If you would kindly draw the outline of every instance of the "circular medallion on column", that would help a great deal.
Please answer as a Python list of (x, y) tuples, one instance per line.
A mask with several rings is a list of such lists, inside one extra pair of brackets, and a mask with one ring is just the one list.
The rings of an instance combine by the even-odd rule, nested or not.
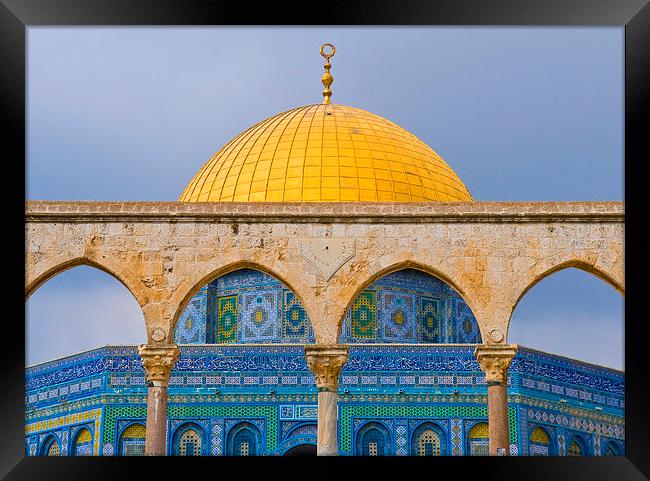
[(504, 335), (501, 329), (497, 328), (492, 328), (489, 332), (488, 338), (490, 343), (499, 343), (503, 342), (505, 336)]
[(164, 340), (166, 336), (166, 334), (165, 330), (160, 328), (157, 328), (152, 331), (151, 336), (152, 340), (157, 341), (155, 342), (160, 342)]

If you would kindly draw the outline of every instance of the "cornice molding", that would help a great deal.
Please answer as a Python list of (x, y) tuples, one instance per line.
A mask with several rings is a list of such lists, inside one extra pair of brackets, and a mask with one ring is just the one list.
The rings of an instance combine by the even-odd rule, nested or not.
[(52, 223), (111, 223), (115, 222), (140, 223), (174, 222), (181, 223), (361, 223), (371, 224), (404, 223), (523, 223), (577, 222), (584, 223), (625, 223), (624, 202), (494, 202), (452, 203), (429, 202), (417, 203), (285, 203), (249, 202), (245, 203), (117, 202), (64, 201), (40, 201), (28, 200), (26, 204), (25, 218), (27, 223), (45, 222)]

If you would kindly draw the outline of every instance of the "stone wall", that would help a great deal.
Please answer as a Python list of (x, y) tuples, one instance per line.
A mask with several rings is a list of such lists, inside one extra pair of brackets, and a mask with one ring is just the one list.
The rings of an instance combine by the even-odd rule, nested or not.
[(142, 307), (150, 343), (172, 342), (175, 322), (192, 296), (207, 282), (227, 272), (247, 266), (276, 276), (297, 294), (311, 319), (318, 344), (335, 344), (345, 311), (364, 288), (384, 274), (407, 267), (420, 269), (445, 281), (459, 292), (473, 311), (485, 342), (507, 342), (508, 323), (516, 304), (526, 291), (545, 276), (567, 267), (577, 267), (593, 273), (624, 294), (624, 206), (622, 202), (541, 203), (537, 202), (416, 203), (193, 203), (166, 202), (69, 202), (27, 201), (26, 206), (26, 297), (56, 273), (79, 264), (91, 265), (112, 274), (126, 286)]

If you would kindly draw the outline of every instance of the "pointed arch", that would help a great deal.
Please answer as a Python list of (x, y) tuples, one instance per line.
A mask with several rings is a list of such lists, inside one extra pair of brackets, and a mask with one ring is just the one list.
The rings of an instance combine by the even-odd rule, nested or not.
[(306, 442), (302, 444), (297, 444), (290, 447), (286, 447), (281, 453), (282, 456), (317, 456), (317, 446), (315, 441), (313, 442)]
[(475, 422), (471, 428), (467, 431), (466, 440), (466, 454), (470, 456), (487, 456), (489, 452), (489, 427), (487, 421), (480, 420), (482, 421)]
[[(348, 313), (362, 293), (376, 282), (380, 281), (390, 275), (402, 271), (409, 269), (423, 273), (439, 281), (455, 292), (467, 306), (473, 315), (474, 311), (467, 296), (467, 291), (462, 289), (457, 283), (452, 280), (451, 276), (439, 269), (427, 264), (408, 259), (400, 261), (387, 265), (375, 272), (356, 284), (352, 296), (346, 296), (346, 306), (342, 313), (337, 314), (338, 323), (337, 326), (337, 340), (341, 339), (344, 323)], [(476, 318), (480, 338), (484, 337), (481, 324)]]
[(528, 443), (528, 451), (531, 456), (548, 456), (556, 454), (552, 441), (552, 436), (547, 427), (545, 427), (538, 425), (536, 425), (529, 430)]
[[(263, 263), (246, 259), (240, 259), (228, 264), (218, 266), (217, 268), (205, 269), (204, 273), (200, 275), (200, 280), (190, 287), (187, 284), (183, 290), (184, 294), (179, 293), (173, 298), (181, 300), (171, 302), (178, 306), (174, 314), (170, 333), (171, 340), (173, 341), (179, 320), (192, 299), (198, 294), (201, 289), (213, 282), (225, 276), (247, 269), (259, 272), (265, 275), (269, 276), (283, 285), (295, 296), (305, 313), (311, 328), (314, 328), (311, 315), (305, 297), (309, 298), (310, 292), (297, 276), (288, 276), (278, 272), (275, 268), (270, 267)], [(299, 286), (297, 291), (295, 285)]]
[(203, 427), (194, 422), (188, 422), (179, 426), (173, 433), (171, 447), (171, 454), (177, 456), (202, 456), (207, 454), (207, 435)]
[(93, 439), (91, 431), (87, 427), (83, 426), (77, 430), (72, 439), (71, 452), (72, 456), (89, 456), (93, 454)]
[(525, 287), (520, 292), (513, 306), (513, 311), (518, 303), (528, 291), (545, 278), (555, 273), (566, 269), (573, 268), (579, 269), (595, 276), (606, 282), (624, 297), (625, 292), (624, 285), (608, 273), (593, 264), (582, 260), (572, 259), (551, 266), (539, 271), (534, 271), (530, 277)]
[(391, 454), (391, 436), (387, 427), (382, 423), (378, 421), (368, 421), (356, 432), (356, 456), (387, 456)]
[(118, 452), (118, 456), (140, 456), (144, 455), (144, 451), (146, 434), (146, 427), (143, 421), (137, 421), (129, 424), (125, 427), (119, 435)]
[(259, 428), (250, 422), (244, 421), (237, 424), (230, 429), (227, 436), (226, 451), (226, 456), (254, 456), (261, 455), (262, 451), (262, 437)]
[(297, 436), (313, 435), (314, 437), (317, 433), (317, 423), (313, 422), (303, 422), (293, 427), (289, 430), (285, 436), (286, 439)]
[[(131, 343), (135, 344), (145, 342), (147, 329), (142, 307), (133, 293), (111, 270), (85, 258), (77, 258), (68, 262), (59, 264), (47, 270), (41, 277), (40, 288), (30, 291), (37, 294), (29, 296), (25, 303), (25, 325), (27, 336), (26, 352), (28, 365), (36, 364), (63, 356), (109, 344)], [(75, 336), (63, 336), (59, 342), (52, 343), (47, 341), (61, 332), (75, 332)]]
[(586, 439), (580, 434), (576, 434), (578, 433), (572, 435), (567, 445), (568, 446), (567, 451), (567, 456), (586, 456), (591, 455), (590, 449)]
[(624, 450), (623, 446), (619, 442), (612, 440), (608, 440), (605, 444), (605, 449), (603, 450), (604, 456), (624, 456)]
[(43, 441), (41, 445), (40, 454), (42, 456), (61, 456), (62, 451), (62, 446), (60, 441), (58, 437), (54, 434), (49, 434)]
[(411, 456), (438, 456), (445, 455), (446, 440), (444, 431), (436, 422), (426, 421), (421, 423), (416, 427), (411, 435)]
[(140, 289), (137, 284), (136, 280), (126, 275), (115, 265), (109, 259), (104, 259), (100, 262), (86, 256), (79, 256), (71, 258), (67, 257), (51, 259), (46, 266), (38, 268), (29, 269), (26, 277), (25, 300), (27, 300), (35, 291), (49, 280), (64, 271), (83, 265), (97, 269), (106, 273), (120, 282), (130, 293), (142, 308), (146, 302), (146, 297), (140, 295)]
[[(308, 420), (293, 427), (283, 436), (283, 440), (277, 450), (278, 455), (311, 454), (316, 454), (317, 436), (317, 423)], [(310, 451), (313, 447), (313, 453)]]
[(534, 287), (546, 278), (561, 271), (573, 268), (583, 271), (600, 279), (612, 287), (620, 294), (624, 297), (625, 291), (624, 284), (613, 276), (598, 267), (593, 263), (578, 259), (572, 259), (557, 263), (552, 263), (550, 266), (544, 265), (533, 271), (528, 277), (524, 286), (516, 291), (517, 298), (511, 304), (507, 325), (507, 334), (510, 329), (510, 324), (513, 314), (523, 297)]

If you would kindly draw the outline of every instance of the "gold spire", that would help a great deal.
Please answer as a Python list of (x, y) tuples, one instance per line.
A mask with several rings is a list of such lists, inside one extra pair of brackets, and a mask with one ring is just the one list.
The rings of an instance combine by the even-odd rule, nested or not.
[[(325, 72), (321, 78), (322, 82), (325, 87), (322, 93), (323, 97), (324, 97), (323, 104), (331, 104), (331, 99), (332, 93), (329, 86), (333, 83), (333, 78), (330, 72), (331, 65), (329, 59), (334, 56), (336, 50), (334, 45), (330, 43), (326, 43), (321, 46), (320, 50), (320, 54), (327, 60), (324, 66)], [(328, 53), (325, 52), (325, 47), (330, 47), (330, 52)]]

